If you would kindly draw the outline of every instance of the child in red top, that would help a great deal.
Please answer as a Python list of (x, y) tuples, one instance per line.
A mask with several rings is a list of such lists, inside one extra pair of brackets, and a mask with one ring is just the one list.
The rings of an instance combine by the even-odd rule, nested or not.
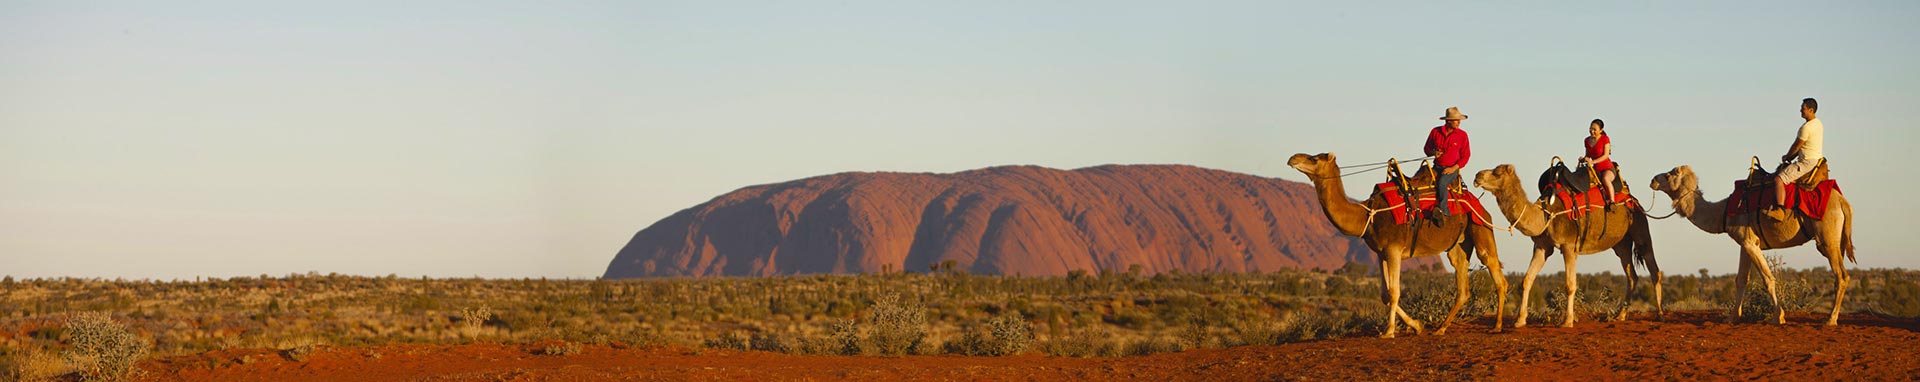
[(1614, 184), (1617, 176), (1614, 163), (1611, 159), (1611, 144), (1610, 139), (1604, 130), (1604, 122), (1600, 119), (1595, 119), (1590, 123), (1589, 130), (1590, 135), (1584, 142), (1585, 154), (1581, 159), (1582, 163), (1587, 164), (1592, 171), (1598, 171), (1606, 192), (1604, 196), (1609, 210), (1611, 209), (1615, 192)]

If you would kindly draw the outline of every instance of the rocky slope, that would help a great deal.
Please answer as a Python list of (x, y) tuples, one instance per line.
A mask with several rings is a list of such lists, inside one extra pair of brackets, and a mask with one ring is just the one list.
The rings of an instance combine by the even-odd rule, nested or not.
[(899, 173), (843, 173), (744, 188), (674, 214), (638, 232), (610, 263), (604, 277), (743, 276), (928, 270), (931, 265), (952, 259), (957, 269), (977, 274), (1062, 275), (1074, 270), (1123, 272), (1137, 264), (1146, 272), (1239, 272), (1296, 268), (1338, 268), (1350, 260), (1372, 263), (1372, 255), (1358, 239), (1340, 235), (1323, 216), (1310, 184), (1181, 165), (1109, 165), (1068, 171), (1032, 166), (996, 167), (949, 174)]

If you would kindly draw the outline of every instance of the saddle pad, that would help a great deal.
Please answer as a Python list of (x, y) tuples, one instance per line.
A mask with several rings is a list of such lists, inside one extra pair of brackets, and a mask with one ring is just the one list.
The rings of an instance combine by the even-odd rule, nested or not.
[[(1472, 223), (1491, 226), (1490, 222), (1486, 220), (1490, 216), (1478, 197), (1466, 192), (1450, 192), (1449, 212), (1454, 215), (1467, 214), (1471, 217)], [(1374, 193), (1384, 198), (1388, 205), (1400, 205), (1403, 201), (1403, 197), (1397, 186), (1389, 182), (1377, 184)], [(1434, 207), (1437, 202), (1432, 192), (1428, 191), (1416, 192), (1415, 198), (1419, 199), (1416, 208), (1416, 212), (1424, 212)], [(1412, 218), (1404, 207), (1390, 209), (1395, 224), (1405, 224)]]
[[(1603, 210), (1606, 204), (1604, 192), (1598, 188), (1584, 192), (1570, 192), (1563, 188), (1555, 194), (1570, 210), (1567, 214), (1573, 219), (1582, 219), (1587, 212), (1595, 210)], [(1614, 200), (1616, 204), (1636, 211), (1642, 209), (1637, 200), (1631, 194), (1614, 194)]]
[[(1835, 180), (1828, 179), (1809, 190), (1798, 187), (1787, 187), (1787, 206), (1817, 220), (1823, 219), (1829, 200), (1833, 194), (1841, 192)], [(1757, 212), (1774, 203), (1775, 187), (1770, 183), (1756, 183), (1751, 188), (1747, 180), (1734, 181), (1734, 191), (1728, 200), (1726, 216), (1735, 216), (1740, 214)]]

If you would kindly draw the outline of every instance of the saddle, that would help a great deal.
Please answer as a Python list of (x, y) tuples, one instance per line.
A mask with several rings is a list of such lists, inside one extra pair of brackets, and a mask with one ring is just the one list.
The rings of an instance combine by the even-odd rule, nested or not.
[(1445, 190), (1435, 190), (1436, 174), (1429, 166), (1422, 166), (1413, 176), (1407, 176), (1398, 169), (1397, 162), (1389, 160), (1390, 165), (1386, 182), (1375, 185), (1374, 194), (1382, 198), (1391, 205), (1405, 204), (1403, 208), (1397, 208), (1390, 211), (1395, 224), (1405, 224), (1429, 210), (1443, 207), (1437, 205), (1436, 191), (1449, 192), (1449, 200), (1461, 202), (1447, 206), (1449, 213), (1455, 215), (1466, 214), (1474, 224), (1491, 225), (1484, 219), (1488, 216), (1486, 210), (1477, 197), (1466, 191), (1462, 183), (1453, 183)]
[[(1817, 220), (1824, 217), (1827, 201), (1833, 194), (1841, 192), (1836, 181), (1830, 179), (1827, 164), (1824, 157), (1813, 169), (1793, 182), (1796, 187), (1786, 188), (1786, 204), (1789, 208)], [(1728, 217), (1757, 212), (1775, 204), (1775, 175), (1788, 164), (1784, 163), (1776, 167), (1774, 172), (1767, 172), (1759, 165), (1759, 159), (1755, 157), (1750, 167), (1748, 178), (1734, 182), (1734, 194), (1730, 196), (1726, 212)]]
[[(1773, 172), (1767, 172), (1759, 164), (1759, 159), (1755, 157), (1749, 171), (1746, 184), (1752, 187), (1766, 186), (1771, 187), (1775, 183), (1776, 175), (1792, 163), (1780, 163)], [(1792, 183), (1800, 189), (1810, 191), (1829, 179), (1829, 171), (1826, 159), (1822, 158), (1808, 173), (1797, 179)]]
[[(1539, 193), (1544, 198), (1549, 195), (1564, 191), (1574, 194), (1583, 194), (1595, 188), (1600, 186), (1600, 177), (1591, 174), (1588, 166), (1578, 166), (1578, 169), (1570, 169), (1556, 158), (1554, 162), (1540, 177), (1537, 184)], [(1620, 194), (1625, 195), (1629, 194), (1628, 185), (1625, 181), (1624, 177), (1616, 176), (1613, 188)], [(1618, 172), (1620, 168), (1617, 160), (1614, 171)]]

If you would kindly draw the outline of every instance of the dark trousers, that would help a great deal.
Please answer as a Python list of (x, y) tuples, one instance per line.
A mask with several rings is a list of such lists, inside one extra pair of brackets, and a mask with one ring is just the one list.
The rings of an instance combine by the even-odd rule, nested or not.
[(1458, 185), (1460, 181), (1459, 174), (1457, 173), (1443, 173), (1438, 175), (1434, 184), (1434, 189), (1437, 203), (1436, 206), (1437, 213), (1443, 216), (1450, 216), (1450, 206), (1448, 201), (1450, 190), (1453, 185)]

